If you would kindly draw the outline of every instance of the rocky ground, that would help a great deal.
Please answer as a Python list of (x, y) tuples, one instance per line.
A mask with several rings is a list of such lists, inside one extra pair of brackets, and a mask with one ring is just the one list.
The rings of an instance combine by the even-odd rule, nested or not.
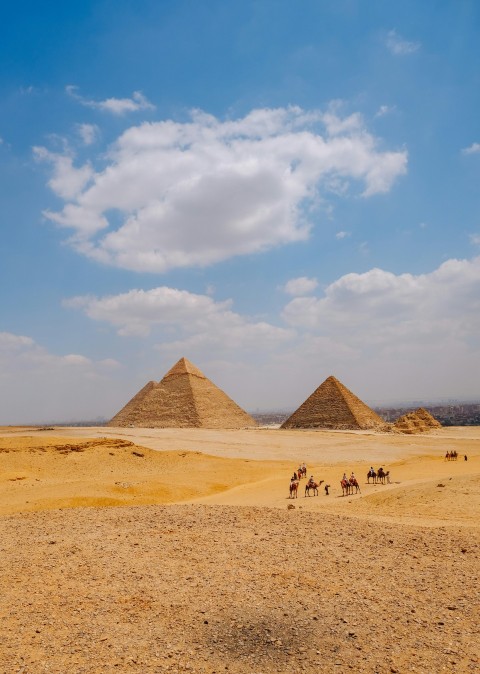
[(112, 672), (220, 672), (260, 674), (306, 672), (425, 673), (478, 671), (480, 529), (460, 527), (423, 527), (370, 521), (325, 513), (300, 510), (298, 502), (292, 510), (213, 505), (166, 505), (68, 509), (8, 515), (0, 518), (0, 547), (2, 560), (0, 618), (1, 627), (0, 668), (1, 674), (108, 674)]

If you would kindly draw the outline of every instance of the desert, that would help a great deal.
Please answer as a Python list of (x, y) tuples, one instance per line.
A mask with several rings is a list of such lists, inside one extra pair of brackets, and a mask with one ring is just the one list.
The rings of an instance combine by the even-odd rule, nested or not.
[[(0, 648), (1, 672), (43, 673), (150, 672), (420, 672), (472, 672), (477, 670), (480, 518), (480, 428), (441, 428), (414, 436), (366, 431), (306, 431), (263, 428), (242, 430), (119, 428), (0, 428), (0, 517), (2, 557), (2, 642)], [(321, 485), (318, 496), (304, 497), (305, 480), (301, 480), (297, 499), (289, 499), (290, 474), (305, 460), (309, 474), (331, 486), (328, 497)], [(355, 472), (362, 492), (343, 497), (339, 482), (343, 472)], [(366, 474), (371, 465), (389, 470), (390, 484), (367, 484)], [(457, 451), (458, 461), (445, 461), (446, 452)]]

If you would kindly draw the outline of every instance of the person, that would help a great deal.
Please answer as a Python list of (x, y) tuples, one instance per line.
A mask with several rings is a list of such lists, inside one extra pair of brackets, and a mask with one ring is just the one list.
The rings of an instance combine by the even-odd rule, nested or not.
[(298, 478), (297, 472), (294, 472), (292, 480), (293, 479), (295, 482)]
[(311, 475), (309, 480), (309, 484), (312, 485), (315, 483), (313, 475)]
[(342, 478), (342, 481), (344, 481), (348, 482), (348, 479), (345, 471)]
[(325, 492), (328, 497), (329, 494), (329, 486), (331, 485), (326, 484), (324, 490), (325, 488)]
[(355, 481), (356, 480), (353, 470), (350, 477), (350, 478), (351, 481)]
[(464, 461), (467, 461), (468, 459), (467, 455), (465, 453), (464, 457)]

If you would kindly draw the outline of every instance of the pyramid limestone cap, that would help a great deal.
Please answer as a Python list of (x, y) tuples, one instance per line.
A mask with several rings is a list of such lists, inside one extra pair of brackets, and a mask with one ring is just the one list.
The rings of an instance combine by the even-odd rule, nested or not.
[(174, 376), (187, 375), (191, 375), (206, 379), (205, 375), (194, 365), (186, 358), (182, 357), (165, 375), (162, 380), (163, 381), (168, 378)]

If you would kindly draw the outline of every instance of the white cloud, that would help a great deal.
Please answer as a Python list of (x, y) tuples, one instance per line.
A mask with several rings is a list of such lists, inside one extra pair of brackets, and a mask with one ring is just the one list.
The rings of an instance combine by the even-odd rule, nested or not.
[(216, 302), (210, 297), (168, 287), (159, 287), (147, 291), (135, 289), (123, 294), (99, 298), (88, 296), (73, 298), (64, 302), (64, 306), (82, 309), (90, 319), (106, 322), (115, 327), (121, 336), (146, 336), (155, 329), (155, 337), (159, 331), (163, 343), (161, 348), (181, 353), (206, 347), (230, 351), (238, 349), (261, 349), (290, 340), (294, 333), (291, 329), (281, 328), (262, 321), (254, 321), (237, 314), (230, 309), (232, 301)]
[(480, 143), (475, 142), (470, 146), (463, 149), (462, 148), (462, 153), (466, 155), (480, 153)]
[(390, 52), (395, 55), (400, 56), (411, 54), (419, 50), (421, 44), (418, 42), (407, 41), (396, 32), (396, 30), (391, 30), (387, 33), (386, 40), (386, 45)]
[[(64, 199), (73, 199), (79, 195), (94, 175), (93, 169), (88, 162), (79, 168), (73, 167), (74, 157), (70, 154), (62, 154), (50, 152), (44, 147), (33, 147), (34, 158), (38, 161), (48, 161), (53, 167), (53, 174), (48, 183), (49, 187), (60, 197)], [(56, 215), (47, 214), (48, 219), (54, 220)]]
[(98, 139), (99, 129), (97, 125), (93, 124), (82, 123), (77, 125), (77, 132), (80, 137), (82, 141), (85, 145), (91, 145)]
[(286, 293), (292, 296), (300, 296), (307, 295), (314, 291), (318, 285), (318, 281), (314, 278), (300, 277), (289, 280), (285, 285), (284, 289)]
[(336, 238), (340, 240), (348, 237), (352, 234), (351, 233), (346, 231), (340, 231), (335, 234)]
[[(331, 284), (317, 297), (294, 298), (284, 309), (283, 317), (300, 335), (294, 343), (294, 348), (283, 352), (281, 357), (304, 383), (305, 397), (329, 374), (335, 374), (359, 395), (380, 402), (384, 400), (433, 400), (449, 396), (463, 399), (479, 395), (478, 383), (480, 375), (480, 257), (470, 260), (448, 260), (430, 274), (395, 274), (376, 268), (362, 274), (351, 273), (341, 277)], [(285, 375), (285, 367), (279, 364)]]
[(155, 106), (139, 91), (135, 91), (130, 98), (110, 98), (99, 101), (85, 98), (77, 93), (78, 87), (69, 84), (66, 88), (67, 94), (76, 100), (82, 105), (105, 112), (109, 112), (115, 115), (122, 115), (128, 112), (134, 112), (142, 110), (154, 110)]
[(112, 411), (108, 407), (112, 394), (112, 384), (104, 375), (119, 367), (114, 359), (96, 362), (81, 354), (71, 354), (61, 355), (55, 354), (38, 344), (31, 337), (0, 331), (0, 424), (42, 423), (47, 420), (51, 421), (93, 419)]
[(478, 341), (480, 333), (480, 257), (470, 261), (453, 259), (444, 263), (432, 273), (420, 275), (404, 274), (398, 275), (379, 269), (373, 269), (363, 274), (350, 273), (340, 278), (326, 288), (322, 297), (296, 298), (286, 306), (283, 315), (289, 325), (310, 329), (320, 329), (321, 333), (337, 339), (341, 336), (344, 343), (355, 344), (370, 342), (385, 347), (398, 344), (407, 339), (416, 344), (431, 339), (437, 342), (444, 335), (474, 338)]
[(473, 245), (480, 245), (480, 234), (471, 234), (470, 236), (470, 240)]
[[(406, 172), (407, 152), (379, 150), (377, 139), (368, 133), (359, 114), (341, 119), (331, 107), (327, 113), (291, 108), (254, 110), (244, 118), (223, 122), (200, 111), (194, 111), (190, 123), (178, 123), (170, 120), (131, 127), (120, 136), (109, 152), (107, 166), (92, 176), (90, 164), (74, 170), (69, 156), (65, 160), (66, 177), (58, 171), (49, 184), (59, 196), (70, 200), (59, 213), (45, 212), (45, 216), (60, 225), (75, 230), (70, 243), (80, 252), (100, 262), (136, 271), (164, 272), (175, 267), (204, 266), (238, 255), (263, 251), (271, 247), (307, 239), (311, 226), (308, 216), (323, 192), (333, 189), (344, 196), (353, 183), (363, 183), (363, 197), (387, 192), (398, 177)], [(75, 177), (83, 187), (81, 194), (70, 185)], [(61, 160), (56, 158), (53, 163), (58, 170)]]

